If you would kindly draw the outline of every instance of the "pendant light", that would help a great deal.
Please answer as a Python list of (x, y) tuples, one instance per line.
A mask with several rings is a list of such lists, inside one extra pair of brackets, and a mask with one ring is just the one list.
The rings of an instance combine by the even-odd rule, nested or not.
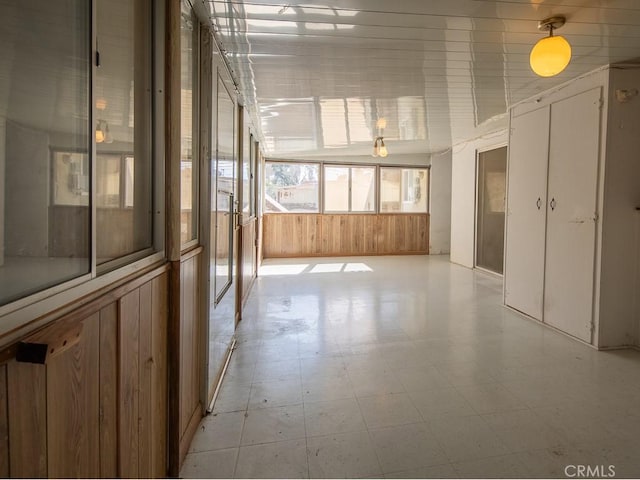
[(549, 31), (549, 36), (545, 37), (538, 41), (531, 51), (530, 56), (530, 65), (533, 71), (538, 75), (544, 77), (549, 77), (554, 76), (562, 72), (567, 66), (571, 59), (571, 47), (567, 40), (561, 36), (554, 36), (553, 32), (564, 25), (566, 21), (565, 17), (561, 16), (554, 16), (540, 21), (537, 28), (542, 31)]
[(388, 156), (388, 151), (386, 147), (384, 142), (383, 137), (380, 136), (375, 138), (372, 155), (374, 157), (383, 157), (383, 158)]
[(388, 152), (386, 147), (384, 143), (383, 137), (380, 137), (380, 141), (379, 156), (384, 158), (388, 156)]

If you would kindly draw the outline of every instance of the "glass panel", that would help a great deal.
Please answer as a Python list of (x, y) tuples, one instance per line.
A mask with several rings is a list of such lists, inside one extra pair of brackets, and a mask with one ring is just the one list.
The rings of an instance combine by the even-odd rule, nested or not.
[(314, 164), (267, 162), (265, 169), (265, 212), (284, 213), (319, 212), (319, 164)]
[(236, 117), (236, 107), (223, 82), (218, 78), (217, 93), (217, 112), (214, 112), (214, 141), (217, 146), (217, 158), (212, 163), (211, 182), (212, 186), (211, 199), (211, 226), (216, 230), (211, 232), (211, 238), (216, 240), (212, 246), (210, 261), (210, 297), (208, 382), (210, 399), (214, 392), (215, 386), (235, 331), (236, 294), (234, 286), (234, 259), (235, 229), (234, 214), (237, 210), (236, 191), (237, 161), (235, 144), (237, 140)]
[(193, 16), (190, 4), (187, 0), (182, 0), (181, 29), (181, 243), (184, 244), (197, 238), (197, 178), (197, 161), (193, 158), (197, 153), (197, 145), (194, 145), (195, 132), (194, 128), (197, 124), (195, 117), (198, 111), (196, 103), (197, 95), (194, 95), (194, 81), (197, 70), (197, 22)]
[(380, 191), (381, 197), (381, 207), (380, 211), (384, 213), (426, 213), (428, 210), (428, 181), (429, 169), (390, 167), (381, 167), (381, 171), (380, 175), (381, 181)]
[(95, 135), (97, 156), (96, 160), (97, 208), (96, 216), (97, 228), (96, 248), (98, 264), (152, 247), (152, 213), (151, 97), (152, 93), (152, 78), (150, 40), (151, 6), (149, 0), (133, 0), (129, 2), (112, 2), (108, 0), (97, 0), (97, 38), (100, 55), (100, 66), (95, 73), (95, 106), (96, 118)]
[(250, 192), (249, 204), (249, 212), (250, 216), (254, 216), (256, 213), (256, 170), (258, 143), (254, 141), (253, 135), (251, 135), (250, 145), (251, 145), (250, 171), (249, 175), (250, 179), (250, 184), (249, 188)]
[(501, 274), (503, 270), (505, 211), (506, 177), (507, 147), (479, 153), (478, 158), (478, 200), (477, 223), (476, 265)]
[(371, 212), (375, 211), (375, 167), (351, 167), (351, 212)]
[(96, 203), (97, 207), (110, 208), (120, 208), (120, 189), (121, 185), (120, 174), (122, 159), (121, 155), (98, 155), (96, 165), (96, 175), (97, 179), (96, 186)]
[(349, 212), (349, 167), (337, 167), (325, 166), (324, 171), (324, 210), (328, 212)]
[(75, 0), (53, 0), (45, 2), (28, 0), (20, 2), (0, 1), (0, 145), (0, 305), (88, 273), (90, 269), (89, 171), (90, 132), (89, 128), (90, 20), (90, 2)]
[[(242, 200), (241, 211), (245, 214), (245, 218), (248, 216), (250, 208), (250, 169), (252, 149), (251, 145), (252, 143), (252, 136), (245, 127), (243, 139), (242, 160), (241, 171), (240, 171), (242, 186), (241, 192), (242, 194)], [(248, 115), (244, 114), (244, 120), (248, 119)]]

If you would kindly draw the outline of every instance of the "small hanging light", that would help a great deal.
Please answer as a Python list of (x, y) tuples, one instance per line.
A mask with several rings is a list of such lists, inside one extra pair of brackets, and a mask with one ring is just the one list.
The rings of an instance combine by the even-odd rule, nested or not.
[(95, 139), (96, 143), (103, 143), (105, 140), (105, 133), (101, 124), (101, 121), (98, 121), (96, 126), (95, 135)]
[(538, 75), (544, 77), (549, 77), (554, 76), (562, 72), (567, 66), (571, 59), (571, 47), (567, 40), (561, 36), (554, 36), (554, 30), (563, 26), (567, 20), (562, 16), (556, 16), (550, 17), (539, 22), (538, 29), (542, 31), (549, 31), (549, 36), (545, 37), (538, 41), (531, 51), (530, 56), (530, 65), (533, 71)]
[(380, 141), (379, 156), (384, 158), (388, 156), (388, 152), (383, 139), (384, 138), (380, 137)]
[(373, 157), (378, 157), (380, 154), (379, 141), (380, 137), (377, 137), (374, 142), (374, 144), (372, 154)]

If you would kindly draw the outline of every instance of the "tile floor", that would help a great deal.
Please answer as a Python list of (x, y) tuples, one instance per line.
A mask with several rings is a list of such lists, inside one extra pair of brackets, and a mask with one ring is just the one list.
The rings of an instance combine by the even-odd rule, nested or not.
[(182, 477), (239, 478), (438, 478), (563, 477), (566, 465), (613, 466), (617, 477), (640, 477), (640, 351), (599, 352), (501, 307), (501, 279), (451, 264), (443, 256), (267, 260), (256, 283), (237, 333), (238, 341), (213, 414), (203, 420), (181, 472)]

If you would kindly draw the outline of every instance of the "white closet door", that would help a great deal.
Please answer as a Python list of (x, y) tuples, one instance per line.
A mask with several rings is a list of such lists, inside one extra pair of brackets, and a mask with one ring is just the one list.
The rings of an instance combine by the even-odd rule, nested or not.
[(598, 169), (600, 138), (600, 88), (596, 88), (551, 105), (549, 171), (547, 213), (547, 234), (544, 313), (544, 322), (587, 342), (591, 342), (591, 326), (593, 311), (593, 301)]
[(549, 121), (549, 106), (511, 118), (511, 130), (509, 148), (507, 223), (505, 262), (505, 304), (539, 320), (542, 319), (543, 309), (546, 203)]

